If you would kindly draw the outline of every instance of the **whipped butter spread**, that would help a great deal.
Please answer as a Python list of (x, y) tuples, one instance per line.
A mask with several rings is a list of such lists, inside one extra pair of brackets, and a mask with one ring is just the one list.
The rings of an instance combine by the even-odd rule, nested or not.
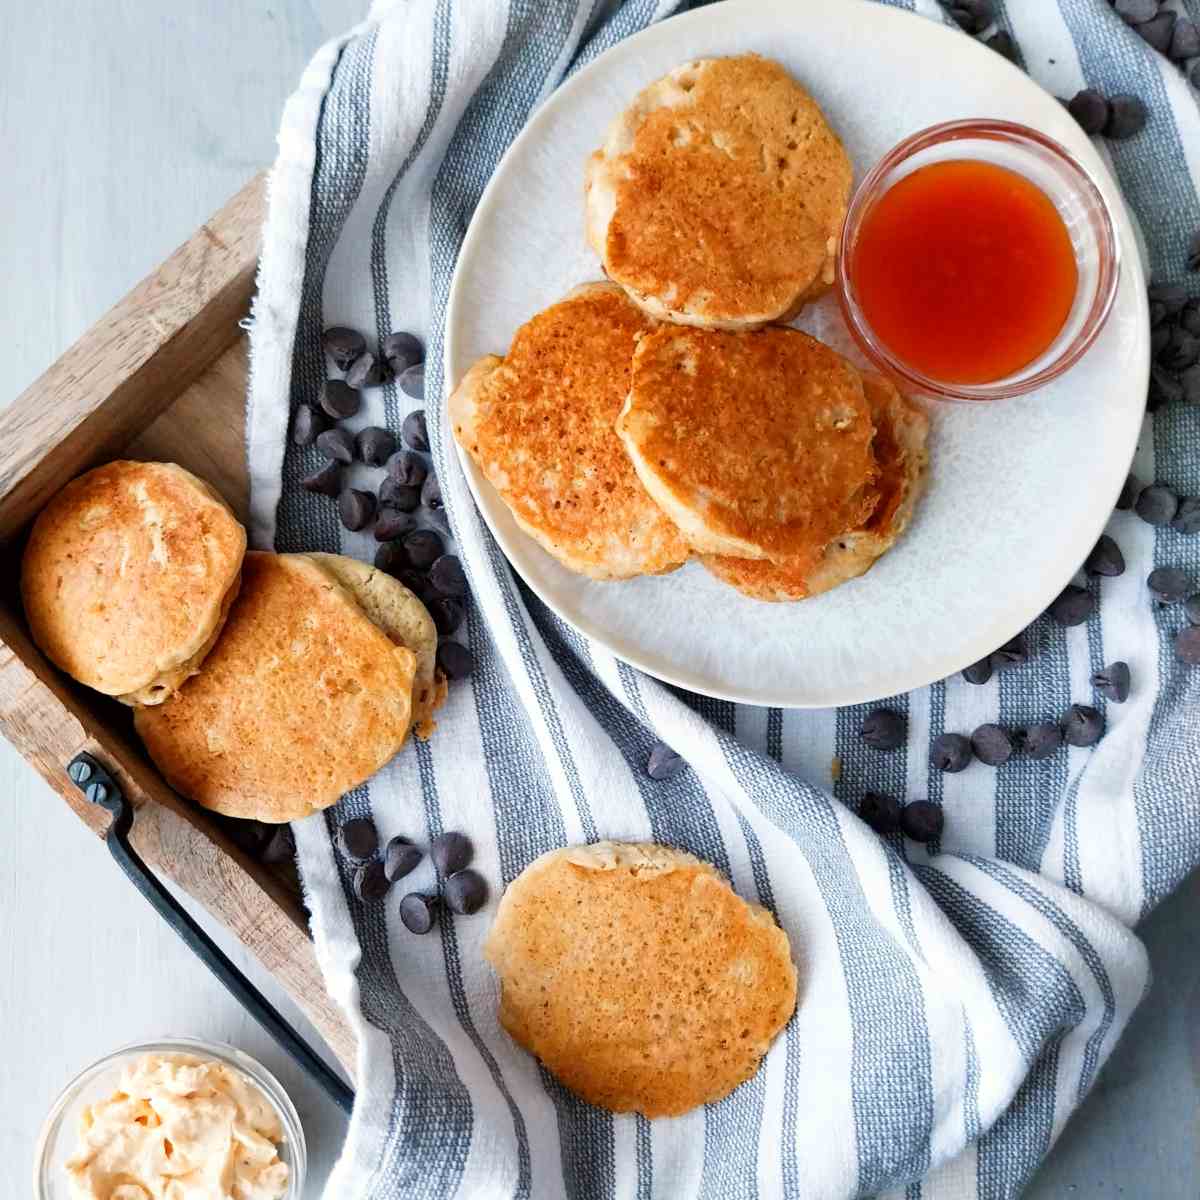
[(288, 1191), (288, 1167), (277, 1154), (284, 1133), (277, 1113), (260, 1089), (244, 1074), (221, 1062), (180, 1053), (147, 1054), (126, 1067), (114, 1095), (89, 1106), (81, 1117), (79, 1150), (65, 1165), (76, 1200), (281, 1200)]

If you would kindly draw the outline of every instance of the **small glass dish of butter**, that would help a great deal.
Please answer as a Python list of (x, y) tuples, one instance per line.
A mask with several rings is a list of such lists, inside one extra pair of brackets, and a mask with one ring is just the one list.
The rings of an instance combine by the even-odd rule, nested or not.
[(187, 1179), (190, 1196), (238, 1194), (257, 1200), (298, 1200), (303, 1195), (307, 1158), (304, 1134), (294, 1106), (277, 1079), (252, 1057), (230, 1046), (189, 1038), (168, 1038), (122, 1047), (89, 1066), (67, 1084), (53, 1104), (39, 1135), (34, 1164), (34, 1194), (39, 1200), (140, 1199), (161, 1194), (151, 1189), (172, 1178)]

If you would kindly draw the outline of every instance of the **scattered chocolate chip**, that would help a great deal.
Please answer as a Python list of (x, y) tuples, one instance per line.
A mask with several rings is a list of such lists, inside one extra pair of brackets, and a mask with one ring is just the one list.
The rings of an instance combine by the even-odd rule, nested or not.
[(976, 757), (985, 764), (996, 767), (1003, 765), (1013, 754), (1013, 744), (1010, 735), (999, 725), (990, 723), (979, 726), (971, 736), (971, 747)]
[(954, 733), (943, 733), (933, 740), (930, 761), (935, 768), (950, 773), (960, 772), (968, 766), (972, 757), (972, 743), (964, 736)]
[(354, 440), (351, 434), (345, 429), (335, 427), (322, 432), (316, 439), (317, 449), (329, 459), (344, 464), (349, 464), (353, 462), (355, 449)]
[(1194, 20), (1181, 16), (1174, 24), (1171, 42), (1166, 52), (1173, 61), (1180, 62), (1200, 56), (1200, 27)]
[(1179, 504), (1178, 499), (1170, 489), (1162, 485), (1156, 484), (1143, 489), (1134, 506), (1138, 516), (1149, 524), (1156, 526), (1168, 525), (1177, 514)]
[(444, 901), (451, 911), (459, 915), (470, 915), (476, 913), (486, 903), (488, 895), (488, 886), (483, 877), (476, 870), (466, 869), (452, 874), (446, 881), (443, 891)]
[(966, 32), (973, 35), (980, 33), (992, 23), (994, 16), (991, 0), (955, 0), (947, 6), (948, 15)]
[(399, 376), (398, 382), (402, 391), (408, 396), (414, 399), (425, 400), (425, 369), (424, 362), (407, 367)]
[(395, 541), (415, 528), (415, 518), (410, 514), (394, 508), (386, 507), (380, 510), (374, 528), (374, 535), (377, 541), (382, 542)]
[(652, 747), (647, 761), (646, 770), (648, 775), (653, 779), (659, 781), (667, 780), (679, 774), (686, 766), (685, 760), (664, 743), (658, 742)]
[(902, 831), (911, 839), (919, 843), (927, 843), (937, 838), (942, 834), (944, 826), (944, 815), (940, 806), (928, 801), (914, 801), (904, 806), (900, 818)]
[(379, 386), (392, 377), (385, 361), (377, 358), (369, 352), (364, 352), (353, 362), (346, 372), (345, 381), (350, 388), (359, 389)]
[(437, 836), (433, 841), (430, 848), (430, 856), (439, 874), (446, 878), (463, 869), (470, 863), (473, 856), (473, 844), (464, 834), (454, 831), (448, 831)]
[(366, 341), (363, 335), (352, 329), (345, 327), (332, 327), (325, 330), (322, 336), (322, 347), (332, 360), (337, 368), (344, 371), (352, 364), (354, 360), (366, 350)]
[(415, 934), (424, 934), (429, 932), (433, 926), (436, 908), (436, 898), (422, 893), (409, 893), (402, 898), (399, 910), (401, 921), (408, 930)]
[(380, 352), (395, 374), (399, 375), (409, 367), (424, 360), (424, 350), (422, 344), (413, 334), (406, 332), (393, 332), (384, 338), (380, 346)]
[(1174, 317), (1181, 313), (1188, 300), (1187, 290), (1183, 285), (1169, 282), (1150, 283), (1147, 290), (1147, 294), (1150, 301), (1159, 303), (1163, 306), (1168, 317)]
[(985, 684), (992, 677), (993, 669), (990, 655), (965, 668), (962, 672), (962, 677), (969, 683), (977, 685)]
[(1091, 676), (1091, 685), (1102, 695), (1115, 703), (1124, 703), (1129, 696), (1131, 680), (1128, 664), (1123, 661), (1115, 661)]
[(415, 451), (428, 452), (430, 448), (425, 414), (424, 410), (414, 410), (405, 417), (402, 426), (402, 437), (404, 442)]
[(1052, 620), (1063, 626), (1076, 626), (1086, 621), (1093, 611), (1094, 605), (1094, 598), (1088, 590), (1070, 584), (1051, 605), (1047, 611)]
[(341, 492), (341, 472), (337, 462), (329, 462), (302, 480), (302, 485), (307, 491), (332, 497), (336, 497)]
[[(260, 856), (265, 845), (273, 831), (273, 827), (256, 820), (218, 817), (218, 824), (226, 829), (233, 841), (242, 849), (256, 858)], [(82, 770), (87, 764), (77, 764), (76, 771)], [(84, 782), (88, 776), (82, 776), (75, 782)]]
[(1166, 344), (1157, 356), (1160, 365), (1170, 372), (1179, 372), (1195, 364), (1200, 358), (1200, 340), (1178, 325), (1170, 330)]
[(1019, 65), (1020, 57), (1017, 45), (1009, 32), (1004, 30), (1000, 30), (986, 40), (985, 44), (1014, 64)]
[(1152, 329), (1150, 343), (1152, 359), (1156, 360), (1166, 350), (1171, 334), (1171, 327), (1164, 324)]
[(338, 827), (335, 840), (338, 851), (347, 859), (356, 863), (365, 862), (373, 856), (378, 848), (378, 834), (373, 821), (368, 818), (353, 818), (344, 822)]
[(356, 434), (356, 447), (361, 461), (368, 466), (375, 467), (383, 466), (395, 450), (396, 440), (392, 433), (380, 427), (368, 426)]
[(1182, 391), (1182, 401), (1190, 405), (1200, 405), (1200, 364), (1196, 364), (1184, 370), (1179, 377), (1179, 381)]
[(859, 808), (859, 817), (878, 834), (890, 834), (898, 831), (900, 827), (901, 804), (895, 797), (875, 792), (867, 792), (862, 797)]
[(423, 460), (414, 452), (407, 450), (398, 450), (388, 459), (386, 464), (388, 476), (399, 485), (418, 488), (424, 483), (427, 473), (427, 468)]
[(1177, 635), (1174, 646), (1177, 657), (1187, 665), (1200, 665), (1200, 626), (1190, 625)]
[(1157, 329), (1165, 319), (1166, 315), (1166, 308), (1161, 302), (1153, 301), (1149, 305), (1150, 321), (1151, 329)]
[(1133, 26), (1134, 30), (1147, 44), (1160, 53), (1167, 53), (1171, 44), (1177, 14), (1166, 8), (1149, 19)]
[(445, 554), (434, 561), (429, 570), (430, 584), (438, 594), (448, 597), (463, 597), (469, 594), (468, 583), (459, 558), (453, 555)]
[(310, 405), (302, 404), (297, 407), (292, 423), (292, 440), (294, 444), (304, 446), (313, 444), (318, 436), (329, 427), (329, 419), (323, 411)]
[(990, 656), (991, 664), (995, 671), (1000, 672), (1025, 664), (1028, 660), (1028, 650), (1023, 636), (1019, 635), (1002, 646)]
[(1162, 603), (1168, 604), (1181, 603), (1193, 592), (1193, 584), (1189, 575), (1180, 569), (1168, 567), (1160, 567), (1151, 572), (1147, 580), (1147, 585), (1154, 598)]
[(401, 484), (391, 477), (387, 475), (382, 481), (379, 487), (379, 500), (381, 505), (407, 513), (414, 512), (419, 505), (420, 492), (418, 488)]
[(1173, 404), (1182, 402), (1184, 395), (1182, 383), (1176, 376), (1156, 362), (1151, 368), (1147, 405), (1149, 411), (1154, 412), (1167, 404)]
[(418, 529), (407, 535), (402, 541), (411, 565), (420, 570), (428, 570), (432, 565), (444, 552), (444, 545), (441, 537), (434, 530)]
[(1100, 134), (1105, 128), (1110, 118), (1110, 106), (1108, 100), (1098, 90), (1088, 88), (1078, 92), (1067, 104), (1068, 110), (1084, 132), (1090, 135)]
[(1099, 711), (1092, 707), (1073, 703), (1068, 711), (1063, 725), (1063, 738), (1067, 744), (1077, 747), (1088, 747), (1099, 741), (1104, 731), (1104, 720)]
[[(1200, 336), (1200, 297), (1191, 297), (1176, 318), (1179, 326), (1194, 336)], [(1193, 267), (1192, 263), (1194, 253), (1200, 255), (1200, 239), (1194, 239), (1195, 251), (1189, 248), (1189, 269), (1200, 270), (1200, 265)]]
[(450, 681), (468, 677), (474, 669), (474, 660), (468, 648), (457, 641), (443, 640), (439, 642), (435, 662)]
[(404, 552), (402, 546), (396, 542), (384, 542), (376, 551), (374, 558), (374, 567), (394, 577), (407, 568), (407, 556)]
[(440, 510), (444, 508), (444, 503), (440, 483), (436, 474), (430, 472), (424, 482), (421, 492), (421, 502), (427, 508), (433, 510)]
[(1116, 509), (1124, 511), (1132, 509), (1142, 489), (1142, 485), (1138, 479), (1131, 474), (1126, 479), (1116, 503)]
[(1139, 97), (1129, 94), (1117, 94), (1109, 98), (1109, 117), (1103, 131), (1105, 137), (1111, 140), (1125, 140), (1138, 134), (1145, 127), (1148, 117), (1148, 112), (1145, 104)]
[(376, 499), (372, 493), (358, 489), (347, 488), (342, 491), (338, 499), (339, 516), (344, 526), (351, 531), (358, 531), (364, 529), (376, 514)]
[(869, 713), (864, 720), (861, 731), (861, 737), (865, 743), (877, 750), (894, 750), (904, 742), (906, 737), (906, 724), (902, 716), (892, 709), (880, 708)]
[(1052, 756), (1062, 745), (1062, 731), (1057, 723), (1042, 722), (1031, 726), (1021, 731), (1019, 739), (1019, 747), (1028, 757), (1039, 760)]
[(1096, 545), (1086, 559), (1084, 565), (1085, 573), (1091, 576), (1116, 577), (1124, 573), (1126, 565), (1122, 552), (1113, 538), (1106, 534), (1100, 537)]
[(355, 416), (359, 411), (361, 400), (360, 394), (341, 380), (327, 380), (322, 387), (319, 399), (320, 408), (334, 420), (346, 419)]
[(447, 637), (454, 633), (460, 627), (465, 616), (465, 607), (458, 601), (450, 597), (439, 596), (429, 601), (427, 607), (439, 635)]
[(365, 903), (381, 900), (388, 892), (390, 884), (385, 872), (383, 863), (375, 859), (359, 866), (354, 873), (353, 882), (354, 891), (359, 900)]
[(423, 856), (419, 848), (408, 839), (402, 836), (398, 836), (391, 839), (387, 844), (384, 855), (384, 870), (389, 882), (394, 882), (411, 872), (420, 862)]
[(1194, 625), (1200, 625), (1200, 592), (1196, 592), (1185, 601), (1185, 613), (1188, 621)]
[(1157, 11), (1159, 0), (1113, 0), (1113, 6), (1116, 12), (1127, 24), (1134, 25), (1143, 23), (1154, 17)]
[(273, 865), (294, 860), (296, 851), (294, 837), (289, 825), (282, 825), (277, 827), (272, 831), (260, 853), (260, 859), (264, 864)]
[(446, 536), (450, 536), (450, 528), (447, 514), (444, 509), (430, 509), (426, 511), (426, 516), (429, 523)]
[(433, 596), (426, 577), (418, 571), (409, 567), (395, 573), (395, 576), (401, 584), (418, 597), (427, 605), (431, 603)]

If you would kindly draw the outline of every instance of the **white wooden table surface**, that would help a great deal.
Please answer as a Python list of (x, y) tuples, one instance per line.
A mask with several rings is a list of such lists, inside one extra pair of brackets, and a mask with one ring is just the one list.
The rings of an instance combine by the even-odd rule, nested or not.
[[(13, 398), (106, 309), (272, 157), (277, 112), (310, 55), (324, 40), (359, 19), (367, 0), (251, 0), (218, 6), (142, 0), (43, 0), (42, 4), (6, 5), (0, 28), (0, 293), (0, 406)], [(62, 1083), (80, 1067), (118, 1044), (171, 1032), (203, 1036), (239, 1044), (280, 1076), (300, 1109), (310, 1147), (310, 1195), (315, 1198), (340, 1147), (345, 1125), (336, 1109), (293, 1067), (121, 877), (99, 843), (4, 741), (0, 742), (0, 1040), (0, 1197), (28, 1196), (33, 1144), (42, 1116)], [(1200, 916), (1200, 880), (1195, 878), (1145, 925), (1157, 982), (1085, 1108), (1073, 1121), (1032, 1189), (1034, 1197), (1123, 1195), (1140, 1200), (1193, 1200), (1200, 1192), (1200, 962), (1195, 948)], [(232, 940), (215, 931), (226, 949), (313, 1041), (316, 1036), (269, 978)]]

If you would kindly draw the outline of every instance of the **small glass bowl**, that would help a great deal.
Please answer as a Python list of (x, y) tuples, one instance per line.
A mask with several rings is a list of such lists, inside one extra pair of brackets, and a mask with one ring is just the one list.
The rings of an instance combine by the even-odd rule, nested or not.
[(285, 1136), (278, 1155), (289, 1167), (289, 1187), (284, 1200), (301, 1200), (306, 1177), (307, 1151), (302, 1126), (293, 1103), (277, 1079), (256, 1060), (232, 1046), (188, 1037), (170, 1037), (160, 1040), (130, 1045), (117, 1049), (86, 1068), (65, 1086), (50, 1109), (40, 1132), (34, 1158), (34, 1196), (39, 1200), (71, 1200), (72, 1194), (64, 1166), (77, 1150), (79, 1119), (85, 1106), (112, 1096), (125, 1065), (148, 1053), (180, 1053), (217, 1060), (240, 1071), (257, 1085), (277, 1113)]
[[(837, 292), (847, 326), (866, 355), (906, 391), (948, 400), (987, 401), (1020, 395), (1041, 387), (1070, 369), (1094, 342), (1114, 305), (1120, 273), (1120, 251), (1111, 214), (1103, 195), (1084, 167), (1059, 143), (1030, 127), (998, 120), (972, 119), (942, 123), (918, 132), (895, 146), (869, 173), (853, 195), (837, 251)], [(876, 202), (891, 186), (920, 167), (949, 159), (983, 160), (1022, 174), (1051, 198), (1067, 228), (1075, 252), (1078, 280), (1073, 304), (1059, 335), (1041, 355), (1012, 375), (982, 384), (949, 383), (933, 379), (897, 357), (868, 324), (856, 294), (854, 282), (854, 255), (863, 220)]]

